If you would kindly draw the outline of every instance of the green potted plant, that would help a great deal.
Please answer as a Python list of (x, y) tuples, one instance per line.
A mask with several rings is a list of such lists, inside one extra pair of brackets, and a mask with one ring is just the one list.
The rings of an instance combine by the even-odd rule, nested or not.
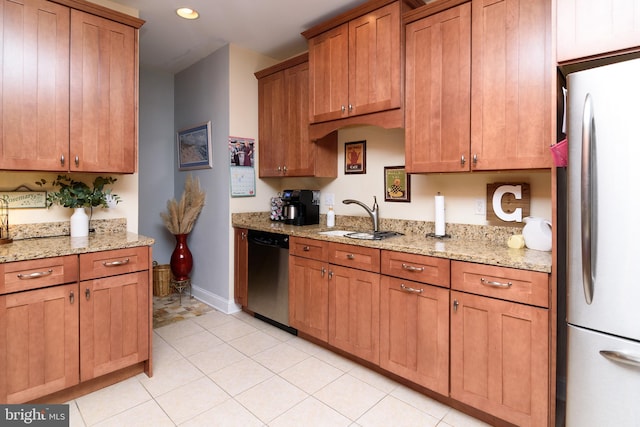
[[(58, 177), (51, 183), (53, 187), (59, 187), (58, 191), (52, 191), (47, 193), (47, 206), (49, 207), (55, 204), (74, 209), (74, 213), (71, 217), (70, 226), (70, 231), (71, 237), (83, 237), (88, 236), (89, 218), (86, 213), (85, 208), (90, 208), (92, 214), (93, 207), (100, 207), (107, 208), (111, 204), (120, 202), (121, 200), (119, 196), (111, 192), (111, 189), (105, 189), (106, 185), (112, 184), (118, 180), (112, 177), (103, 177), (99, 176), (95, 178), (91, 187), (84, 182), (75, 180), (69, 176), (65, 175), (58, 175)], [(48, 182), (44, 178), (35, 183), (42, 187)]]

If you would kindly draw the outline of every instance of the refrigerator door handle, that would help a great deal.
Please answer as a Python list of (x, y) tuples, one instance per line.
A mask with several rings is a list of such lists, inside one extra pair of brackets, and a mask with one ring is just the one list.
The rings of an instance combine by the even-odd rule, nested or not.
[(640, 356), (619, 351), (605, 350), (601, 350), (599, 353), (604, 357), (615, 362), (623, 363), (624, 364), (629, 365), (640, 368)]
[(587, 93), (584, 103), (582, 123), (582, 148), (580, 180), (581, 184), (581, 222), (582, 240), (581, 245), (583, 286), (586, 303), (591, 305), (593, 297), (594, 287), (593, 261), (595, 238), (592, 219), (594, 202), (595, 174), (593, 164), (595, 160), (595, 145), (593, 121), (593, 108), (591, 95)]

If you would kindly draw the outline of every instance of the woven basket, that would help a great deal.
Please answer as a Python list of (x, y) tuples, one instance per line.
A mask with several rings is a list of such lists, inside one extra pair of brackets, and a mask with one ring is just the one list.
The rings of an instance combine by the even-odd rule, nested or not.
[(163, 297), (168, 296), (171, 292), (170, 286), (171, 274), (170, 265), (166, 264), (160, 265), (154, 264), (153, 269), (153, 296)]

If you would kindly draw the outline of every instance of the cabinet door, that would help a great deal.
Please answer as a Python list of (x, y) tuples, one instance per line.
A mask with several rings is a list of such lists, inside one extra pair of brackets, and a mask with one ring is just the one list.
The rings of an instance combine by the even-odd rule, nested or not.
[(405, 123), (406, 140), (405, 151), (407, 171), (412, 173), (469, 171), (470, 131), (470, 113), (471, 9), (470, 2), (406, 25), (406, 60)]
[(284, 143), (284, 128), (287, 116), (285, 90), (285, 72), (281, 71), (262, 78), (258, 80), (259, 116), (259, 177), (282, 177), (282, 163)]
[(452, 291), (451, 328), (451, 397), (497, 417), (520, 426), (534, 426), (547, 425), (549, 410), (549, 329), (548, 310), (516, 303)]
[(551, 43), (551, 0), (472, 0), (472, 70), (471, 143), (472, 169), (481, 170), (550, 168), (552, 164), (549, 146), (555, 141), (554, 110), (552, 75), (555, 71)]
[(86, 13), (74, 10), (71, 14), (71, 68), (70, 109), (71, 113), (70, 138), (70, 171), (133, 173), (136, 167), (137, 125), (137, 51), (136, 34), (134, 28)]
[(314, 176), (314, 166), (316, 154), (315, 145), (310, 139), (308, 122), (309, 118), (309, 63), (304, 63), (284, 70), (286, 96), (287, 118), (283, 124), (286, 134), (286, 139), (281, 142), (285, 146), (283, 150), (284, 154), (282, 161), (285, 169), (284, 176)]
[(604, 1), (600, 0), (557, 0), (557, 61), (561, 62), (609, 53), (632, 48), (636, 51), (640, 43), (640, 2), (633, 0)]
[(80, 372), (82, 381), (97, 377), (140, 362), (149, 359), (149, 300), (148, 271), (138, 272), (80, 282), (80, 301)]
[(386, 276), (382, 276), (381, 283), (380, 310), (380, 366), (385, 369), (411, 381), (446, 396), (449, 391), (449, 290)]
[(349, 115), (359, 115), (401, 107), (401, 62), (400, 33), (400, 2), (395, 2), (349, 22), (349, 97), (347, 109)]
[(309, 40), (309, 60), (310, 68), (309, 72), (310, 86), (309, 98), (310, 106), (310, 119), (312, 123), (327, 121), (347, 117), (348, 113), (349, 81), (349, 24), (343, 24)]
[(69, 131), (69, 8), (43, 0), (24, 0), (12, 1), (2, 0), (0, 7), (0, 43), (2, 50), (0, 61), (1, 84), (0, 93), (0, 169), (52, 171), (64, 171), (68, 170)]
[(0, 402), (12, 404), (27, 402), (77, 384), (79, 380), (78, 303), (78, 285), (75, 283), (0, 296)]
[(325, 342), (328, 341), (328, 264), (320, 261), (294, 256), (289, 256), (289, 319), (291, 326)]
[(334, 265), (330, 265), (329, 282), (329, 329), (328, 342), (332, 345), (358, 357), (376, 364), (379, 362), (379, 318), (380, 280), (379, 274)]
[(248, 267), (248, 245), (247, 236), (248, 230), (235, 228), (234, 233), (234, 299), (236, 303), (244, 307), (247, 305)]

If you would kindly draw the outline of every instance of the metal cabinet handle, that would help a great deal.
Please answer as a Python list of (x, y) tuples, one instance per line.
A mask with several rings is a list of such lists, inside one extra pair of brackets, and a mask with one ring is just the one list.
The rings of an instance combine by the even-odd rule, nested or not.
[(61, 154), (60, 161), (61, 166), (64, 166), (65, 162), (65, 157), (66, 156), (62, 155)]
[(627, 353), (619, 351), (601, 350), (599, 353), (604, 357), (615, 362), (617, 362), (629, 365), (636, 367), (640, 367), (640, 356)]
[(474, 154), (472, 160), (473, 164), (476, 165), (477, 165), (478, 159), (478, 158), (477, 154)]
[(348, 254), (346, 255), (347, 259), (352, 260), (353, 260), (355, 259), (355, 255), (353, 254)]
[(90, 296), (91, 292), (89, 288), (86, 288), (85, 291), (85, 297), (88, 302), (90, 300)]
[(331, 278), (332, 280), (333, 274), (334, 274), (332, 270), (329, 270), (328, 276), (330, 280)]
[(282, 169), (281, 166), (278, 166), (277, 169), (278, 172), (281, 172)]
[(17, 276), (20, 280), (24, 280), (35, 279), (50, 275), (51, 275), (53, 271), (54, 270), (50, 269), (47, 271), (39, 272), (35, 272), (28, 274), (18, 274)]
[(344, 113), (346, 109), (344, 105), (342, 105), (341, 108), (342, 113)]
[(509, 288), (512, 286), (512, 282), (503, 283), (495, 281), (491, 281), (484, 279), (486, 278), (481, 278), (480, 280), (483, 285), (501, 288)]
[(408, 287), (403, 284), (401, 284), (401, 289), (407, 292), (413, 293), (417, 293), (419, 294), (423, 293), (423, 289), (418, 289), (410, 287)]
[(308, 246), (304, 246), (303, 249), (303, 251), (307, 252), (310, 251), (310, 247)]
[(245, 240), (246, 239), (247, 235), (245, 232), (241, 232), (241, 240)]
[(424, 267), (417, 267), (403, 263), (402, 266), (403, 269), (408, 271), (415, 272), (422, 272), (424, 271)]
[(73, 291), (70, 291), (69, 297), (70, 301), (70, 304), (74, 304), (75, 296)]
[(77, 168), (79, 165), (79, 156), (75, 156), (75, 164)]
[(107, 262), (103, 262), (103, 266), (108, 267), (114, 267), (128, 264), (130, 261), (129, 257), (128, 259), (127, 257), (126, 259), (118, 261)]
[(324, 267), (322, 267), (321, 270), (321, 277), (325, 278), (324, 277), (326, 272), (326, 268)]
[(459, 304), (459, 302), (458, 301), (454, 299), (453, 304), (453, 308), (454, 312), (457, 312)]
[(464, 155), (461, 156), (461, 157), (460, 163), (463, 167), (466, 162), (466, 159)]
[(286, 173), (287, 171), (287, 167), (285, 166), (287, 165), (283, 166), (283, 172)]
[(351, 104), (350, 103), (348, 107), (350, 113), (351, 112), (353, 111), (353, 105)]

